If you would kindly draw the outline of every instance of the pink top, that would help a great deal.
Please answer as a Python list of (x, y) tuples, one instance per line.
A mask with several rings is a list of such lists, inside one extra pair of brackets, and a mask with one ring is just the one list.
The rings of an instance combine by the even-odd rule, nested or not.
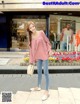
[(29, 61), (30, 63), (34, 63), (39, 59), (45, 60), (48, 59), (49, 55), (48, 52), (51, 51), (51, 45), (48, 38), (47, 38), (45, 34), (42, 30), (38, 32), (40, 33), (39, 34), (37, 38), (33, 39), (32, 40), (32, 46), (30, 48), (30, 60)]

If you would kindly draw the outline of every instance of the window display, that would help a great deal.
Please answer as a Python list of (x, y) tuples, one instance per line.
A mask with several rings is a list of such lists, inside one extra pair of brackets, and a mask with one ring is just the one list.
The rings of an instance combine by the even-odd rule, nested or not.
[(15, 16), (15, 18), (13, 18), (11, 23), (12, 29), (11, 27), (12, 31), (11, 29), (12, 33), (12, 47), (10, 48), (18, 49), (22, 49), (22, 50), (30, 48), (28, 46), (28, 37), (26, 28), (27, 24), (28, 21), (31, 20), (35, 22), (37, 30), (38, 29), (39, 30), (43, 29), (41, 30), (45, 30), (43, 31), (46, 32), (46, 20), (45, 16), (24, 16), (26, 17), (22, 16), (21, 17), (19, 16)]

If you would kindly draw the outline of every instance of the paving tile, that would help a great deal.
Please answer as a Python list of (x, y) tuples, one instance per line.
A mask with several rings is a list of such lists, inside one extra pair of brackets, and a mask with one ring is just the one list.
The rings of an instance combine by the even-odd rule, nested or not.
[(34, 91), (36, 92), (32, 91), (30, 94), (30, 96), (28, 98), (27, 102), (24, 104), (42, 104), (42, 100), (41, 99), (43, 92), (44, 91)]
[(72, 93), (75, 100), (75, 102), (76, 104), (80, 104), (80, 88), (71, 88)]
[[(41, 100), (43, 99), (41, 99), (43, 95), (44, 91), (45, 90), (37, 91), (33, 91), (29, 92), (25, 91), (17, 91), (16, 94), (12, 94), (12, 102), (8, 104), (80, 104), (80, 88), (67, 88), (59, 87), (57, 88), (59, 89), (55, 90), (50, 89), (49, 91), (50, 95), (48, 99), (44, 101)], [(0, 96), (0, 104), (5, 104), (7, 103), (2, 103), (1, 101), (2, 97), (1, 99), (1, 93)]]
[(43, 104), (59, 104), (59, 101), (58, 90), (51, 90), (49, 91), (50, 95), (49, 98), (45, 101), (43, 101)]
[(13, 104), (26, 104), (27, 101), (30, 94), (30, 92), (25, 92), (27, 91), (23, 92), (25, 91), (17, 91), (16, 96), (15, 94)]
[(75, 103), (72, 93), (69, 88), (65, 88), (59, 87), (58, 90), (59, 94), (59, 98), (60, 104), (64, 104), (62, 103), (67, 104), (75, 104)]

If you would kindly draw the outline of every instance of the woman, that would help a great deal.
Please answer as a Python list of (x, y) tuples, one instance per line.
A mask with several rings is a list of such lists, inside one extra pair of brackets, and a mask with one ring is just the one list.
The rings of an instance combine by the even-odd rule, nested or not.
[(46, 86), (44, 94), (42, 98), (42, 100), (46, 100), (49, 96), (49, 80), (48, 65), (48, 57), (52, 55), (51, 45), (48, 39), (45, 34), (42, 30), (38, 31), (35, 26), (34, 22), (30, 21), (29, 21), (27, 26), (27, 30), (29, 34), (29, 40), (30, 54), (29, 56), (30, 60), (29, 59), (30, 64), (35, 64), (33, 63), (37, 62), (38, 74), (38, 83), (37, 87), (32, 88), (29, 90), (34, 91), (40, 91), (41, 90), (41, 86), (42, 74), (42, 64), (43, 62), (44, 69), (44, 73), (46, 82)]

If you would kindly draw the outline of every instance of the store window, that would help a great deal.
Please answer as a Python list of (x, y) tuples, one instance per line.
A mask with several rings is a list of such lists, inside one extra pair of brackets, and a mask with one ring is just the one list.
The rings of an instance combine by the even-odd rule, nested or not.
[(12, 28), (11, 26), (12, 31), (11, 29), (12, 33), (12, 47), (10, 48), (24, 49), (28, 49), (29, 48), (28, 45), (28, 34), (26, 28), (27, 23), (28, 21), (32, 21), (35, 22), (36, 26), (37, 29), (40, 30), (44, 30), (42, 31), (46, 32), (46, 17), (44, 16), (30, 16), (32, 15), (28, 16), (30, 15), (26, 16), (28, 15), (22, 16), (23, 15), (19, 16), (21, 15), (17, 16), (14, 16), (14, 17), (11, 22), (11, 24)]
[(54, 15), (50, 15), (50, 36), (49, 34), (50, 41), (52, 45), (52, 49), (56, 51), (58, 50), (56, 49), (60, 49), (60, 38), (58, 32), (57, 33), (58, 27), (58, 18), (54, 17)]
[(79, 44), (76, 48), (76, 42), (77, 42), (76, 38), (76, 34), (79, 29), (80, 31), (80, 18), (75, 16), (70, 16), (56, 15), (50, 15), (50, 33), (49, 37), (52, 45), (52, 49), (56, 51), (67, 52), (77, 51), (75, 50), (80, 51), (80, 42)]

